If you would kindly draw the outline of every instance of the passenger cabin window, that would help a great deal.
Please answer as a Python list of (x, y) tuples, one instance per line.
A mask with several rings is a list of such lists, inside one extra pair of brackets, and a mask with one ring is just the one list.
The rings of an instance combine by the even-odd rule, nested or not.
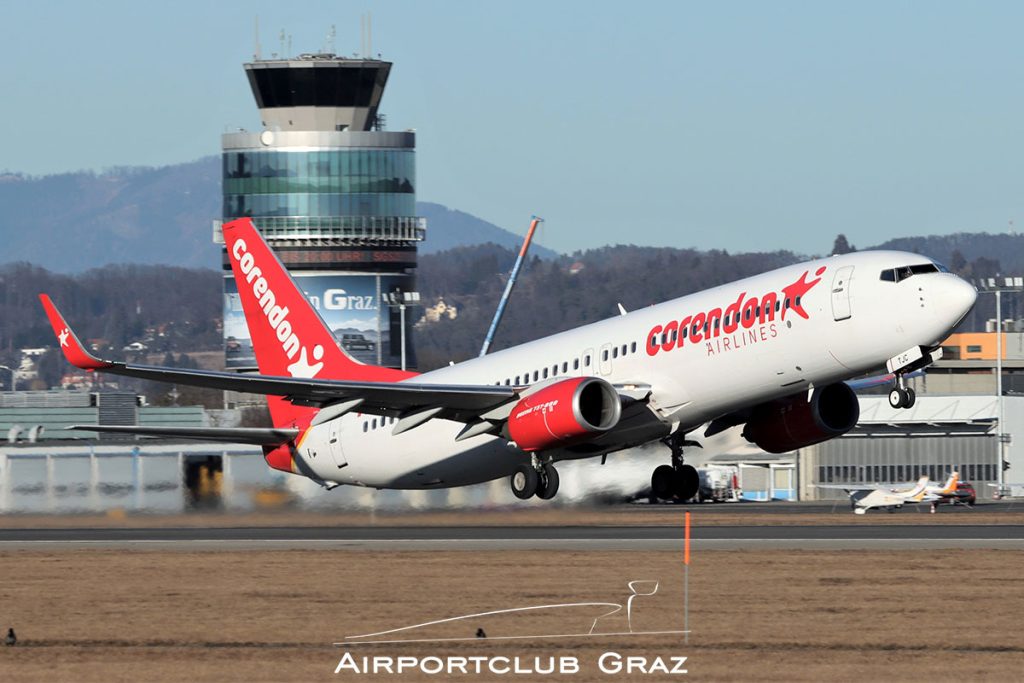
[(602, 360), (606, 362), (609, 358), (609, 354), (607, 349), (602, 352)]
[(580, 364), (579, 359), (574, 359), (573, 364), (573, 368), (574, 370), (578, 370), (580, 366)]
[(585, 356), (584, 362), (584, 366), (586, 367), (590, 367), (591, 363), (591, 357), (589, 354)]
[(562, 366), (562, 373), (564, 374), (568, 372), (568, 363), (563, 361)]
[(548, 378), (548, 369), (545, 367), (543, 371), (543, 377), (544, 379)]
[(632, 342), (630, 347), (631, 351), (631, 353), (636, 353), (637, 348), (637, 344), (634, 340), (634, 342)]

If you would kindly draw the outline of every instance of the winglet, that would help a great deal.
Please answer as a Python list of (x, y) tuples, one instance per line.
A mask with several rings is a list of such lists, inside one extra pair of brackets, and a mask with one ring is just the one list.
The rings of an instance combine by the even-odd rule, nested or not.
[(60, 347), (69, 362), (79, 368), (89, 370), (93, 370), (113, 367), (112, 363), (100, 360), (88, 352), (68, 325), (47, 294), (40, 294), (39, 296), (53, 330), (58, 339)]

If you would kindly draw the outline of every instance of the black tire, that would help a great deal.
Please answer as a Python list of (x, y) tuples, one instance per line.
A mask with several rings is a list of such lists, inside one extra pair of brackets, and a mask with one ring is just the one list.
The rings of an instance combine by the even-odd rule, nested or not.
[(902, 407), (906, 409), (913, 407), (916, 402), (916, 392), (911, 388), (907, 388), (904, 392), (904, 398), (903, 402)]
[(537, 497), (543, 500), (550, 500), (556, 495), (559, 487), (559, 476), (557, 470), (551, 463), (544, 465), (540, 483), (536, 493)]
[(675, 489), (675, 471), (670, 465), (662, 465), (653, 470), (651, 481), (652, 495), (658, 499), (667, 500), (672, 500)]
[(525, 500), (534, 496), (537, 491), (539, 483), (539, 476), (536, 470), (531, 466), (527, 464), (518, 465), (510, 479), (510, 485), (513, 493), (517, 498)]
[(675, 494), (681, 501), (686, 501), (696, 496), (699, 491), (700, 485), (700, 480), (698, 472), (693, 466), (687, 465), (682, 465), (679, 469), (675, 471)]
[(888, 397), (890, 406), (893, 408), (903, 408), (904, 396), (903, 391), (899, 388), (894, 388), (889, 393)]

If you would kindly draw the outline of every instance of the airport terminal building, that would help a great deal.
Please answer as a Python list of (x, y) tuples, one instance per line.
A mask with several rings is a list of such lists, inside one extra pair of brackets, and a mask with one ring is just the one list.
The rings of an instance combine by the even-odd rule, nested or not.
[[(397, 309), (382, 302), (407, 300), (414, 294), (418, 243), (425, 238), (425, 220), (416, 216), (415, 132), (385, 132), (379, 106), (392, 64), (381, 60), (344, 58), (329, 54), (309, 54), (286, 60), (257, 60), (243, 65), (261, 115), (262, 131), (226, 133), (222, 138), (223, 170), (223, 221), (249, 216), (294, 276), (347, 351), (361, 361), (398, 367), (404, 338), (408, 367), (416, 366), (409, 319), (403, 336)], [(255, 368), (251, 344), (228, 261), (224, 259), (224, 336), (227, 367), (242, 370)], [(214, 227), (214, 241), (222, 242), (219, 220)]]

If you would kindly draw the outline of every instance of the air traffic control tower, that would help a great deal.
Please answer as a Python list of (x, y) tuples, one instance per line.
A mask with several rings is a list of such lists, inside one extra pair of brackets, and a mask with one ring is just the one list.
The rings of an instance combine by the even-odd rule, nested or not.
[[(392, 64), (381, 60), (338, 57), (333, 54), (305, 54), (293, 59), (256, 60), (243, 65), (261, 115), (262, 131), (223, 134), (223, 221), (250, 216), (349, 353), (361, 361), (399, 366), (402, 340), (399, 311), (382, 304), (382, 293), (396, 300), (414, 290), (417, 244), (425, 238), (425, 219), (415, 216), (415, 132), (385, 132), (378, 109)], [(226, 365), (238, 369), (256, 368), (251, 343), (225, 253), (224, 326)], [(405, 340), (408, 366), (416, 367), (411, 332), (411, 316), (407, 316)], [(218, 223), (214, 230), (214, 241), (223, 242)]]

